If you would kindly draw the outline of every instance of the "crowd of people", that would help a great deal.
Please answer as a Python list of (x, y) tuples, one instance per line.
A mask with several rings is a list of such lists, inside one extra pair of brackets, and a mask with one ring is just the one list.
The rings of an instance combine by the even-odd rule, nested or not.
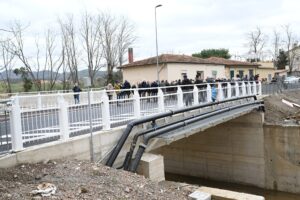
[[(132, 84), (126, 80), (122, 83), (117, 80), (114, 84), (110, 83), (106, 86), (107, 94), (110, 100), (112, 99), (115, 91), (118, 99), (124, 98), (128, 98), (132, 93), (132, 89), (139, 88), (143, 88), (138, 90), (140, 96), (147, 96), (145, 95), (154, 96), (157, 94), (158, 90), (156, 88), (160, 87), (166, 92), (170, 93), (177, 90), (175, 87), (168, 87), (171, 86), (176, 86), (181, 85), (182, 90), (185, 91), (192, 90), (193, 88), (192, 84), (211, 83), (233, 82), (236, 81), (256, 81), (260, 78), (258, 74), (249, 78), (248, 79), (247, 75), (242, 78), (238, 75), (232, 79), (220, 79), (208, 78), (204, 80), (199, 76), (194, 79), (190, 79), (186, 76), (182, 77), (184, 78), (169, 82), (167, 80), (155, 81), (152, 82), (148, 81), (143, 81), (137, 84)], [(81, 90), (77, 83), (73, 88), (75, 104), (79, 103), (79, 93)], [(212, 91), (213, 101), (215, 100), (214, 96), (216, 96), (214, 88), (215, 88), (212, 83)], [(201, 89), (201, 85), (197, 88)]]

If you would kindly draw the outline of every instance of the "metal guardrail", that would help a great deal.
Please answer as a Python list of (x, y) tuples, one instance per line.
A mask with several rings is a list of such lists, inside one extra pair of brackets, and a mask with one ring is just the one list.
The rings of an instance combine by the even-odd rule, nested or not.
[(6, 153), (10, 151), (12, 147), (11, 143), (10, 126), (10, 113), (9, 109), (7, 105), (7, 101), (4, 101), (0, 102), (0, 154)]
[[(242, 96), (260, 94), (261, 88), (260, 83), (252, 82), (224, 82), (222, 83), (213, 83), (193, 85), (185, 85), (155, 88), (142, 88), (122, 90), (104, 90), (89, 92), (80, 92), (80, 104), (75, 104), (74, 97), (77, 93), (63, 94), (44, 94), (16, 96), (12, 98), (11, 105), (6, 104), (9, 110), (9, 116), (8, 114), (10, 129), (5, 134), (7, 138), (11, 138), (8, 143), (13, 151), (18, 151), (27, 147), (57, 140), (65, 140), (78, 135), (89, 133), (90, 129), (90, 124), (93, 131), (100, 130), (108, 130), (112, 127), (121, 126), (127, 124), (131, 120), (155, 114), (164, 112), (171, 109), (176, 109), (211, 102), (216, 90), (217, 93), (217, 101)], [(88, 105), (87, 100), (90, 93), (91, 105), (91, 124), (90, 122)], [(2, 128), (7, 126), (2, 125)]]

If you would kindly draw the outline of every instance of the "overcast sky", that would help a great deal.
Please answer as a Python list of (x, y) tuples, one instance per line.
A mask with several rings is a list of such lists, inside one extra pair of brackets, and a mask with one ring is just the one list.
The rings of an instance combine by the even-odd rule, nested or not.
[[(0, 0), (0, 28), (6, 28), (12, 20), (19, 20), (23, 23), (31, 23), (27, 31), (26, 38), (35, 37), (36, 34), (43, 34), (47, 27), (55, 26), (58, 16), (63, 16), (70, 13), (78, 16), (86, 10), (94, 13), (100, 10), (108, 11), (117, 15), (123, 15), (132, 20), (136, 27), (136, 33), (138, 39), (134, 46), (134, 54), (135, 60), (156, 55), (155, 46), (154, 6), (161, 3), (163, 6), (157, 9), (159, 53), (170, 53), (191, 54), (207, 48), (228, 48), (232, 54), (243, 54), (247, 52), (246, 43), (246, 33), (260, 26), (265, 33), (270, 34), (274, 28), (280, 29), (282, 25), (289, 24), (295, 33), (300, 35), (300, 1), (298, 0), (159, 0), (54, 0)], [(268, 42), (271, 43), (271, 37)]]

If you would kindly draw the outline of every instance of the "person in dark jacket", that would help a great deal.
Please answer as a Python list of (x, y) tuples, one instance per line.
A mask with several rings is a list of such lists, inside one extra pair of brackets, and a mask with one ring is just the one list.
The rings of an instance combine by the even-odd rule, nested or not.
[(74, 98), (75, 104), (79, 104), (80, 103), (79, 94), (82, 90), (80, 88), (78, 85), (78, 83), (75, 83), (75, 84), (72, 90), (73, 90), (74, 94)]

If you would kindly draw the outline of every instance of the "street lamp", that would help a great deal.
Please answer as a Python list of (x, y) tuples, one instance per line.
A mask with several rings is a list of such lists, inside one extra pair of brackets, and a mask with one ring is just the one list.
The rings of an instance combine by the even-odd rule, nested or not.
[(157, 25), (156, 10), (157, 8), (163, 6), (160, 4), (156, 6), (155, 7), (155, 25), (156, 39), (156, 58), (157, 72), (157, 80), (159, 84), (159, 73), (158, 58), (158, 47), (157, 32)]

